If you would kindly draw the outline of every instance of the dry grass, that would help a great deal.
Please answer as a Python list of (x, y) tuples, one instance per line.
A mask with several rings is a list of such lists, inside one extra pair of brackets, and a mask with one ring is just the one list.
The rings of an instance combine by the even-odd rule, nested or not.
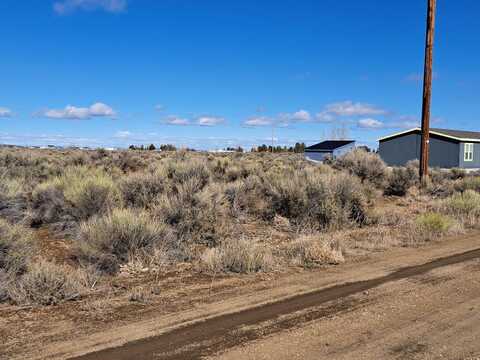
[(29, 263), (32, 256), (35, 251), (35, 245), (33, 241), (32, 232), (20, 225), (14, 225), (10, 224), (4, 220), (0, 218), (0, 270), (7, 274), (14, 276), (20, 275), (26, 272)]
[(31, 264), (29, 270), (16, 281), (11, 283), (8, 292), (9, 297), (15, 304), (51, 305), (55, 305), (61, 302), (75, 300), (81, 297), (82, 293), (85, 289), (82, 276), (79, 271), (75, 271), (67, 267), (58, 265), (48, 262), (42, 260)]
[[(308, 267), (342, 263), (346, 255), (353, 256), (396, 246), (414, 246), (477, 226), (480, 215), (480, 179), (459, 170), (445, 171), (433, 170), (427, 189), (414, 192), (418, 179), (415, 161), (402, 168), (387, 169), (377, 154), (357, 151), (348, 154), (328, 165), (314, 165), (295, 154), (246, 153), (242, 154), (210, 154), (186, 152), (43, 150), (29, 150), (0, 148), (0, 300), (20, 303), (53, 304), (76, 298), (99, 282), (123, 277), (136, 278), (146, 273), (172, 271), (179, 262), (188, 262), (189, 268), (214, 273), (256, 273), (297, 266)], [(35, 227), (46, 226), (57, 236), (65, 236), (66, 252), (76, 256), (65, 260), (69, 267), (46, 262), (34, 245)], [(131, 293), (132, 301), (143, 303), (142, 295)]]
[(272, 255), (269, 250), (254, 240), (242, 238), (235, 240), (230, 240), (226, 241), (216, 248), (207, 249), (203, 254), (201, 258), (202, 264), (204, 269), (210, 272), (223, 272), (246, 273), (264, 271), (268, 271), (274, 267), (274, 260)]
[(80, 225), (76, 240), (78, 253), (80, 258), (88, 262), (97, 266), (99, 270), (109, 273), (114, 273), (118, 271), (120, 263), (125, 263), (131, 258), (139, 254), (144, 255), (154, 255), (158, 249), (166, 249), (171, 247), (172, 238), (169, 230), (166, 225), (152, 221), (149, 215), (144, 212), (140, 212), (124, 209), (115, 209), (109, 215), (102, 217), (96, 217)]
[(305, 267), (310, 267), (320, 265), (336, 265), (344, 262), (344, 257), (338, 241), (333, 240), (329, 240), (324, 237), (310, 235), (301, 237), (291, 244), (287, 250), (287, 253), (295, 265), (299, 265)]

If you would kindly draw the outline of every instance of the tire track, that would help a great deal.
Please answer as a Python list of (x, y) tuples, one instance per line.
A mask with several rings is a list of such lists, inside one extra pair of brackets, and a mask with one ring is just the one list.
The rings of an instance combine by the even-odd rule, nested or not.
[[(342, 300), (346, 297), (392, 282), (427, 273), (431, 270), (480, 258), (480, 248), (471, 251), (440, 258), (424, 264), (402, 268), (387, 275), (369, 280), (342, 284), (333, 286), (265, 305), (244, 310), (237, 313), (223, 315), (182, 327), (161, 335), (132, 342), (116, 348), (107, 349), (71, 359), (74, 360), (125, 360), (129, 359), (142, 360), (165, 359), (171, 360), (188, 359), (198, 359), (264, 336), (261, 331), (254, 331), (263, 323), (268, 323), (266, 333), (271, 333), (295, 326), (303, 322), (345, 310), (349, 302), (342, 301), (321, 311), (316, 311), (307, 319), (301, 316), (295, 321), (281, 321), (280, 317), (321, 305), (331, 301)], [(352, 302), (349, 306), (356, 306)]]

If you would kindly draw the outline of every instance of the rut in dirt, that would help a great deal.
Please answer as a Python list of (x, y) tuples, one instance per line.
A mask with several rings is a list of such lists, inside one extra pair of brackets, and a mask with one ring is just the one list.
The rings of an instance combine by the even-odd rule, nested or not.
[[(471, 251), (442, 258), (420, 265), (402, 268), (388, 275), (368, 280), (338, 285), (239, 312), (211, 318), (204, 321), (178, 328), (170, 332), (161, 335), (132, 342), (116, 348), (107, 349), (71, 359), (74, 360), (125, 360), (129, 359), (142, 360), (159, 360), (199, 359), (256, 339), (278, 330), (278, 331), (343, 310), (356, 304), (350, 301), (346, 301), (346, 297), (377, 287), (383, 284), (427, 273), (431, 270), (480, 258), (480, 248)], [(283, 316), (318, 306), (331, 301), (339, 301), (321, 310), (314, 310), (307, 319), (301, 316), (294, 321), (281, 319)], [(267, 322), (271, 325), (266, 326), (267, 331), (255, 332), (255, 327)]]

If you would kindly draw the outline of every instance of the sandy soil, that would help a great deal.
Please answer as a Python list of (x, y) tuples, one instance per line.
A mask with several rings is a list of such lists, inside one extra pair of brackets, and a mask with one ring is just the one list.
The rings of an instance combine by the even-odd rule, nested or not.
[[(478, 259), (437, 269), (425, 274), (386, 284), (364, 293), (290, 315), (290, 326), (286, 329), (247, 344), (243, 344), (210, 359), (234, 360), (251, 359), (273, 359), (277, 360), (304, 359), (308, 360), (333, 359), (480, 359), (480, 261)], [(274, 325), (271, 324), (258, 324), (255, 330), (263, 334)]]
[[(343, 266), (268, 275), (212, 278), (181, 270), (157, 281), (161, 291), (145, 304), (132, 303), (122, 298), (105, 299), (106, 294), (98, 293), (98, 299), (65, 304), (57, 307), (26, 309), (0, 306), (0, 359), (66, 359), (105, 349), (114, 349), (89, 355), (84, 359), (180, 359), (219, 355), (225, 359), (314, 358), (402, 358), (427, 358), (422, 355), (453, 354), (461, 359), (477, 355), (480, 342), (480, 322), (478, 318), (480, 287), (480, 268), (475, 251), (463, 258), (457, 256), (451, 265), (445, 260), (434, 266), (414, 267), (442, 258), (480, 248), (480, 236), (476, 234), (429, 244), (419, 249), (399, 248), (353, 260)], [(199, 342), (195, 343), (195, 333), (202, 324), (208, 329), (224, 328), (223, 334), (201, 330)], [(173, 352), (166, 351), (165, 341), (178, 341)], [(325, 295), (329, 288), (340, 288), (340, 292)], [(249, 312), (249, 322), (244, 321), (245, 312)]]
[[(24, 309), (0, 308), (0, 359), (66, 359), (96, 351), (82, 359), (179, 359), (219, 356), (226, 359), (353, 358), (436, 358), (445, 353), (446, 358), (466, 359), (480, 355), (480, 322), (478, 317), (480, 300), (480, 276), (479, 251), (470, 252), (480, 247), (480, 236), (476, 234), (431, 244), (417, 249), (398, 248), (359, 259), (338, 267), (263, 276), (225, 277), (215, 279), (180, 272), (159, 282), (162, 290), (146, 304), (133, 304), (120, 299), (102, 304), (102, 295), (96, 300), (99, 304), (81, 302), (52, 308)], [(434, 260), (462, 253), (449, 259)]]

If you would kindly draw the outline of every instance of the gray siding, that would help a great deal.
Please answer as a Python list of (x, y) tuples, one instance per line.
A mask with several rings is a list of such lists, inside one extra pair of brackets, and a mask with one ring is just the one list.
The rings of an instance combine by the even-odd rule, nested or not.
[[(420, 159), (421, 134), (417, 133), (413, 133), (382, 141), (379, 143), (379, 154), (384, 161), (390, 166), (404, 166), (409, 160)], [(462, 166), (459, 160), (460, 144), (456, 142), (442, 139), (431, 135), (430, 140), (430, 154), (429, 165), (432, 167), (449, 168)], [(462, 151), (462, 160), (463, 158), (463, 149)]]
[(328, 156), (332, 156), (332, 153), (323, 152), (305, 152), (304, 154), (307, 159), (320, 162), (324, 161), (325, 157)]
[(459, 163), (461, 168), (470, 169), (475, 169), (480, 168), (480, 143), (474, 143), (474, 150), (473, 161), (464, 161), (464, 143), (461, 143), (459, 147), (460, 148), (459, 153)]
[[(450, 141), (437, 138), (430, 137), (430, 153), (429, 164), (431, 167), (450, 168), (459, 167), (460, 165), (458, 156), (460, 149), (460, 144), (455, 142)], [(420, 145), (420, 135), (418, 135)]]
[(379, 144), (379, 156), (390, 166), (403, 166), (410, 160), (418, 159), (420, 154), (420, 145), (419, 136), (416, 134), (408, 134), (403, 136), (398, 137), (382, 141)]
[(334, 150), (331, 152), (308, 151), (305, 151), (304, 156), (308, 159), (315, 161), (324, 161), (324, 160), (326, 156), (330, 156), (334, 158), (336, 158), (345, 154), (356, 148), (355, 143), (351, 143), (339, 148)]
[(334, 150), (333, 153), (334, 158), (341, 156), (351, 151), (356, 147), (355, 143), (350, 143), (352, 144), (348, 144), (340, 148)]

